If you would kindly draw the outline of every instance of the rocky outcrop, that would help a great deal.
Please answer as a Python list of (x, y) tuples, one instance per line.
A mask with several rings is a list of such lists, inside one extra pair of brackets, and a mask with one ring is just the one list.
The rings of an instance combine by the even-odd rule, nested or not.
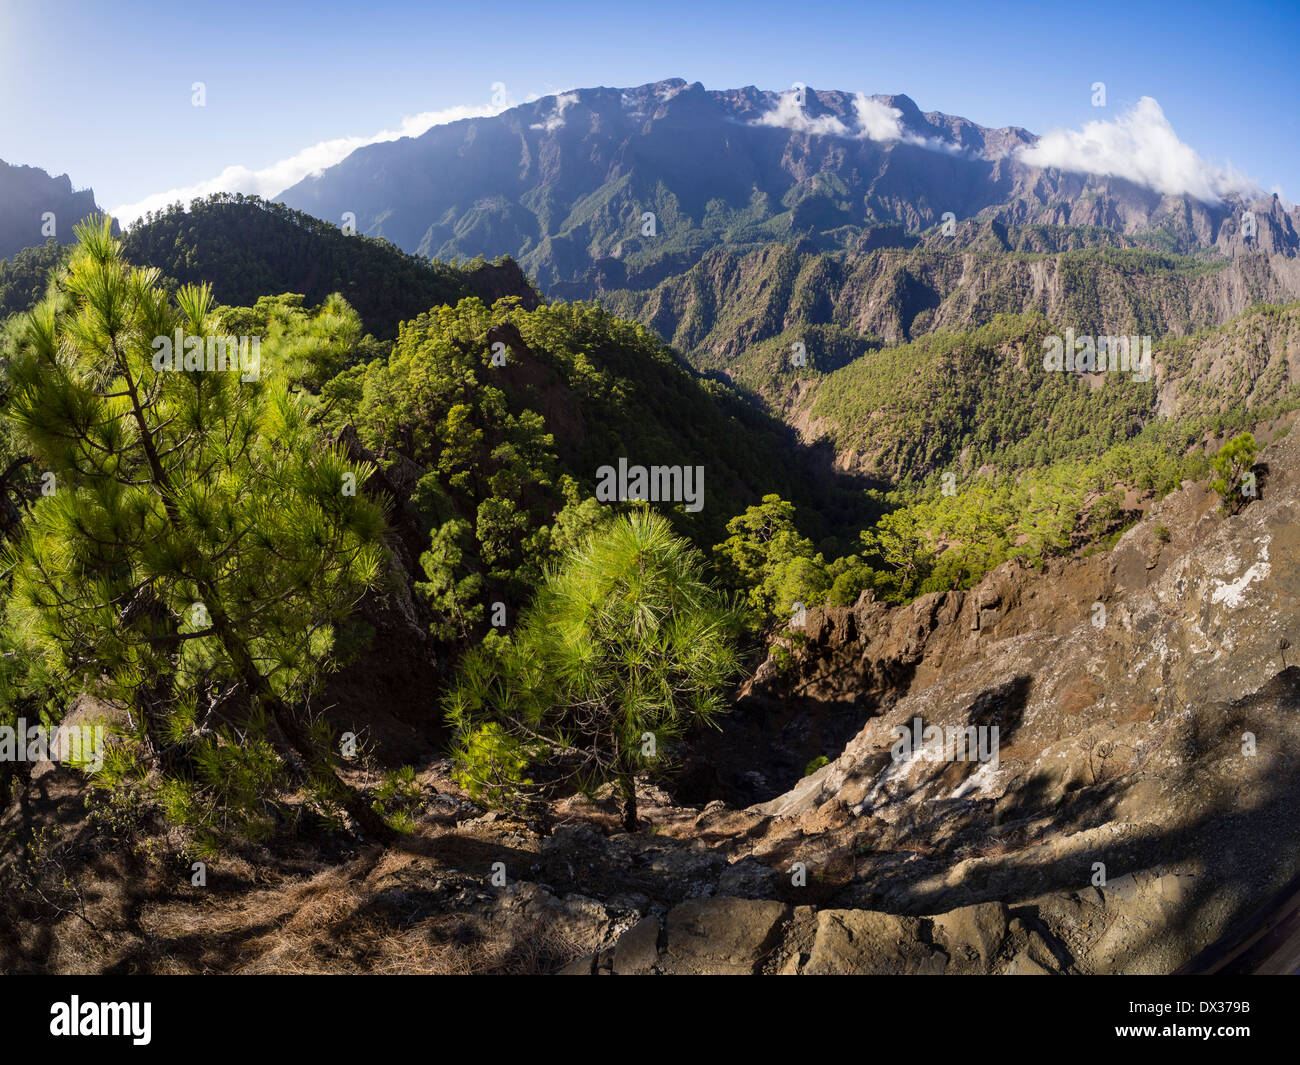
[[(68, 175), (52, 176), (37, 167), (13, 165), (0, 160), (0, 259), (7, 259), (24, 248), (40, 245), (52, 237), (65, 244), (73, 242), (75, 225), (99, 211), (92, 189), (75, 190)], [(112, 229), (117, 232), (115, 221)]]
[[(788, 907), (779, 939), (754, 972), (1170, 972), (1182, 965), (1300, 871), (1300, 797), (1289, 784), (1300, 765), (1300, 670), (1292, 649), (1300, 638), (1300, 437), (1289, 433), (1262, 453), (1260, 497), (1237, 516), (1223, 517), (1216, 496), (1191, 483), (1161, 501), (1107, 553), (1052, 564), (1042, 574), (1015, 563), (1001, 567), (968, 592), (939, 593), (893, 609), (864, 596), (854, 608), (810, 612), (791, 668), (771, 659), (758, 670), (745, 695), (775, 705), (799, 704), (810, 719), (857, 712), (866, 723), (838, 757), (776, 798), (738, 812), (715, 803), (695, 820), (692, 839), (714, 848), (697, 859), (695, 892), (779, 901)], [(969, 749), (897, 751), (900, 730), (930, 726), (970, 743)], [(654, 958), (643, 971), (668, 972), (666, 916)], [(980, 736), (996, 728), (994, 756), (980, 761)], [(618, 972), (600, 952), (588, 958), (590, 972)], [(718, 921), (732, 911), (718, 899)]]
[(646, 917), (620, 936), (611, 946), (575, 961), (559, 971), (565, 975), (753, 975), (929, 975), (1056, 974), (1071, 971), (1062, 947), (996, 902), (969, 906), (935, 917), (909, 917), (862, 909), (827, 909), (737, 898), (713, 898), (685, 901), (669, 911), (663, 921), (654, 916)]
[(536, 309), (541, 301), (534, 287), (515, 260), (507, 258), (499, 262), (481, 264), (468, 270), (466, 279), (471, 289), (477, 297), (490, 306), (499, 299), (509, 297), (518, 297), (521, 306), (528, 310)]
[[(1030, 911), (1062, 940), (1082, 971), (1166, 971), (1182, 963), (1244, 911), (1300, 871), (1300, 799), (1288, 785), (1300, 759), (1300, 671), (1292, 649), (1300, 638), (1300, 437), (1290, 434), (1264, 452), (1267, 488), (1240, 515), (1224, 518), (1203, 488), (1191, 484), (1158, 504), (1108, 552), (1037, 575), (1007, 564), (967, 593), (932, 596), (891, 612), (870, 601), (811, 618), (799, 676), (805, 690), (834, 703), (856, 689), (879, 694), (873, 715), (839, 758), (751, 812), (769, 818), (753, 856), (826, 865), (853, 860), (840, 901), (912, 915), (993, 900)], [(898, 749), (898, 738), (916, 723), (972, 742), (968, 758)], [(972, 749), (977, 731), (997, 728), (997, 757), (980, 762)], [(908, 677), (891, 697), (884, 697), (880, 677)], [(779, 689), (773, 666), (754, 680)]]

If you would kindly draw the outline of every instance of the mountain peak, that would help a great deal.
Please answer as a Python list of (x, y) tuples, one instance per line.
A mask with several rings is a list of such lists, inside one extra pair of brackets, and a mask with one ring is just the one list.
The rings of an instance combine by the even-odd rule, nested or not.
[(0, 259), (8, 258), (23, 248), (42, 244), (51, 237), (65, 244), (72, 241), (76, 224), (89, 215), (100, 211), (91, 189), (76, 190), (68, 174), (53, 176), (43, 169), (32, 166), (11, 164), (0, 159)]
[(1238, 235), (1237, 201), (1202, 202), (1142, 183), (1141, 172), (1090, 173), (1051, 164), (1072, 154), (1017, 127), (987, 128), (961, 116), (922, 110), (906, 93), (868, 94), (798, 85), (782, 90), (707, 88), (676, 76), (627, 88), (596, 87), (556, 93), (492, 117), (436, 126), (412, 141), (374, 144), (280, 194), (285, 204), (330, 220), (354, 211), (361, 232), (386, 238), (406, 250), (441, 258), (512, 255), (546, 288), (587, 283), (617, 260), (622, 269), (657, 277), (652, 264), (670, 256), (677, 268), (694, 262), (713, 247), (806, 237), (825, 247), (877, 247), (882, 239), (909, 242), (950, 215), (958, 220), (1000, 217), (1005, 223), (1107, 228), (1125, 236), (1167, 230), (1174, 250), (1272, 251), (1293, 255), (1300, 247), (1293, 217), (1262, 218), (1257, 239)]

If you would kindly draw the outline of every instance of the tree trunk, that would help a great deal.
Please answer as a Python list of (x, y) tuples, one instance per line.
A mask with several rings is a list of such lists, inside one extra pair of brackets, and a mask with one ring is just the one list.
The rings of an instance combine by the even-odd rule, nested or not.
[(634, 776), (629, 772), (624, 772), (619, 779), (622, 799), (623, 825), (624, 829), (629, 832), (636, 831), (638, 827), (638, 815)]
[(292, 711), (277, 697), (268, 692), (263, 701), (271, 711), (275, 724), (292, 750), (304, 764), (323, 776), (337, 783), (339, 792), (338, 801), (368, 839), (377, 842), (386, 842), (394, 838), (394, 833), (383, 820), (365, 800), (364, 796), (338, 775), (334, 767), (312, 743)]
[(390, 841), (395, 834), (352, 785), (342, 778), (326, 754), (315, 746), (298, 717), (271, 688), (267, 680), (256, 667), (246, 646), (235, 632), (213, 586), (201, 584), (201, 589), (212, 601), (207, 607), (214, 631), (235, 664), (249, 691), (270, 713), (277, 730), (288, 748), (289, 762), (300, 761), (304, 767), (336, 785), (340, 804), (367, 837), (374, 841)]

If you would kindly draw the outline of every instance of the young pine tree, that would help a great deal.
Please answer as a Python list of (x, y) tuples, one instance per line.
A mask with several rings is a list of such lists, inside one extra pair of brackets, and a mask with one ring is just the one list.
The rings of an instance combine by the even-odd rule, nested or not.
[(1252, 433), (1241, 434), (1225, 443), (1213, 460), (1212, 467), (1215, 474), (1209, 486), (1223, 498), (1223, 508), (1226, 513), (1234, 514), (1241, 510), (1254, 496), (1254, 487), (1247, 477), (1253, 467), (1258, 449)]
[(725, 690), (739, 672), (737, 639), (744, 625), (740, 612), (706, 581), (702, 555), (674, 533), (666, 519), (645, 509), (600, 526), (554, 570), (548, 573), (534, 601), (510, 638), (487, 641), (467, 654), (447, 703), (448, 719), (456, 731), (459, 779), (476, 797), (493, 805), (511, 805), (570, 781), (587, 793), (610, 781), (618, 786), (625, 828), (634, 830), (638, 822), (634, 776), (642, 769), (659, 766), (669, 744), (696, 722), (712, 722), (725, 708)]
[(159, 287), (157, 271), (131, 268), (104, 219), (83, 223), (60, 293), (34, 310), (9, 355), (9, 415), (48, 486), (4, 560), (14, 576), (6, 630), (59, 679), (64, 696), (89, 691), (129, 709), (134, 726), (134, 782), (151, 788), (176, 818), (206, 831), (266, 824), (281, 775), (305, 784), (325, 807), (341, 806), (369, 833), (383, 834), (383, 825), (359, 794), (338, 776), (327, 731), (305, 710), (320, 674), (331, 666), (335, 630), (381, 574), (383, 522), (381, 510), (359, 490), (370, 471), (325, 446), (283, 381), (223, 370), (155, 368), (155, 338), (222, 336), (208, 287), (184, 287), (173, 300)]

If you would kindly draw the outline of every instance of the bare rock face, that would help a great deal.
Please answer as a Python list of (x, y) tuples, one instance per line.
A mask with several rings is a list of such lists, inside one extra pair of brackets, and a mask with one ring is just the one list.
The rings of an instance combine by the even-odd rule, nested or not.
[(777, 902), (723, 898), (684, 901), (669, 911), (663, 922), (651, 915), (624, 932), (613, 945), (574, 962), (561, 971), (566, 975), (778, 974), (783, 975), (891, 975), (1058, 974), (1072, 971), (1064, 944), (1018, 917), (1010, 917), (1005, 905), (989, 903), (966, 907), (935, 917), (911, 917), (864, 909), (794, 907)]
[(919, 919), (862, 910), (823, 910), (818, 915), (817, 931), (810, 958), (803, 971), (810, 975), (852, 974), (871, 975), (942, 974), (947, 959), (940, 950), (921, 941)]
[(666, 946), (661, 959), (664, 973), (686, 973), (751, 974), (767, 953), (774, 947), (779, 925), (789, 912), (787, 905), (776, 901), (722, 898), (690, 900), (677, 906), (667, 915)]
[[(645, 889), (662, 899), (665, 882), (678, 885), (670, 898), (586, 967), (590, 972), (935, 973), (963, 974), (1168, 973), (1184, 965), (1300, 872), (1300, 797), (1292, 786), (1300, 759), (1300, 435), (1292, 433), (1261, 453), (1260, 497), (1235, 516), (1223, 517), (1217, 497), (1190, 483), (1160, 502), (1107, 553), (1051, 565), (1042, 573), (1008, 563), (968, 592), (931, 595), (895, 609), (865, 597), (852, 608), (811, 612), (793, 672), (767, 662), (750, 683), (747, 697), (838, 716), (855, 707), (865, 721), (839, 757), (777, 797), (741, 810), (710, 804), (677, 839), (589, 838), (610, 871), (649, 864), (676, 874)], [(932, 725), (971, 744), (968, 748), (894, 750), (902, 736)]]
[(476, 295), (490, 306), (499, 299), (511, 296), (519, 297), (521, 307), (533, 311), (540, 303), (540, 298), (520, 266), (511, 258), (498, 263), (485, 263), (475, 267), (469, 273), (469, 282)]
[[(1300, 439), (1293, 432), (1263, 452), (1262, 494), (1236, 517), (1222, 517), (1213, 496), (1192, 484), (1164, 499), (1108, 553), (1034, 572), (1008, 563), (969, 592), (928, 596), (893, 611), (871, 601), (812, 617), (797, 674), (802, 691), (831, 702), (870, 692), (876, 711), (838, 759), (750, 812), (769, 819), (756, 853), (831, 865), (852, 856), (850, 880), (835, 902), (917, 916), (993, 901), (1028, 909), (1058, 938), (1081, 971), (1168, 972), (1225, 931), (1231, 921), (1299, 871), (1300, 803), (1289, 786), (1300, 759), (1300, 523)], [(932, 725), (960, 741), (944, 750), (895, 750), (901, 736)], [(760, 669), (753, 686), (777, 699), (783, 682)], [(980, 732), (997, 749), (994, 757), (974, 745)]]
[[(92, 189), (75, 190), (68, 174), (53, 176), (36, 167), (9, 164), (0, 159), (0, 259), (10, 258), (23, 248), (42, 245), (50, 234), (43, 232), (43, 215), (48, 211), (57, 215), (59, 240), (66, 244), (73, 239), (74, 225), (99, 211)], [(119, 231), (115, 219), (112, 224), (114, 235)]]

